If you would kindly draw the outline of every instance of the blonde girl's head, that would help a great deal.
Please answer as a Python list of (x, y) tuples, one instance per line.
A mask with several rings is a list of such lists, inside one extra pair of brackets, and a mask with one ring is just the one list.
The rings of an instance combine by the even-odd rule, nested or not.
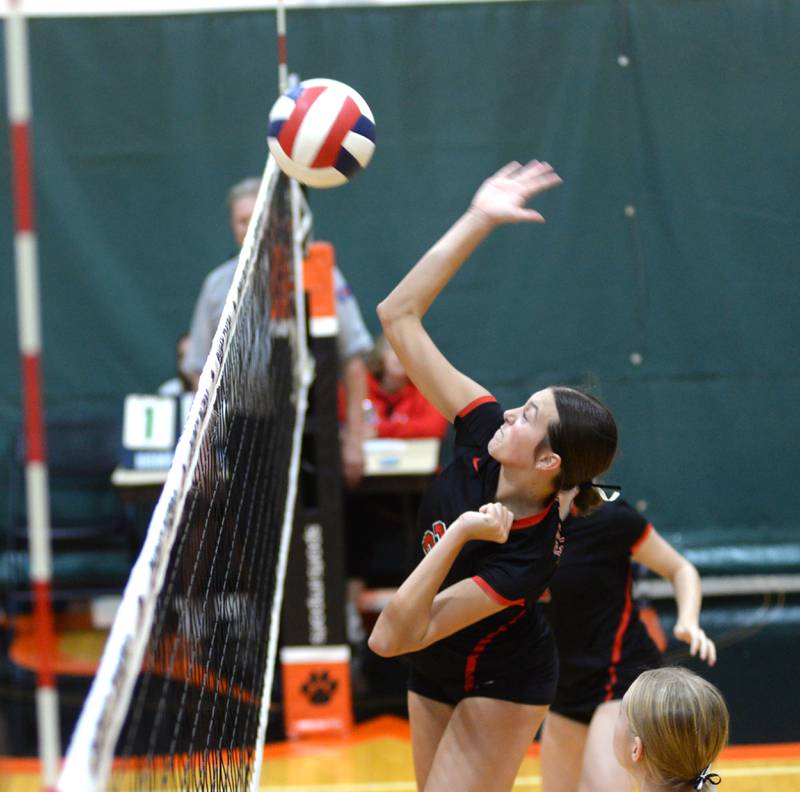
[(666, 790), (680, 790), (709, 789), (704, 775), (727, 742), (729, 731), (729, 714), (723, 697), (715, 686), (692, 672), (680, 667), (666, 667), (644, 672), (637, 678), (624, 697), (615, 733), (615, 751), (618, 761), (635, 776), (656, 788)]

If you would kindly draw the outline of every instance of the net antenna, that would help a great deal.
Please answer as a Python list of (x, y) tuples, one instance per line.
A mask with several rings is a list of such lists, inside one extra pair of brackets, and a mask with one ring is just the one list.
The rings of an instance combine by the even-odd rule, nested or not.
[(276, 11), (276, 24), (278, 51), (278, 82), (279, 94), (284, 94), (287, 90), (289, 86), (289, 81), (287, 57), (286, 21), (285, 4), (285, 0), (277, 0)]
[(266, 164), (255, 207), (208, 359), (140, 554), (131, 573), (94, 681), (73, 734), (57, 787), (60, 792), (112, 790), (257, 790), (266, 731), (304, 422), (313, 369), (307, 346), (301, 255), (313, 220), (297, 184), (290, 183), (270, 156)]

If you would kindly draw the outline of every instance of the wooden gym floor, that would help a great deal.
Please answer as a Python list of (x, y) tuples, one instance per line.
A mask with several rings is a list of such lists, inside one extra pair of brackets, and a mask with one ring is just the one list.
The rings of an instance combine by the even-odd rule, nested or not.
[[(385, 715), (356, 727), (349, 738), (271, 744), (266, 747), (260, 789), (264, 792), (414, 792), (415, 788), (407, 721)], [(721, 792), (791, 792), (800, 789), (800, 744), (733, 746), (725, 750), (715, 768), (722, 776)], [(0, 758), (0, 792), (39, 792), (38, 768), (35, 760)], [(538, 746), (533, 745), (522, 765), (514, 789), (520, 791), (540, 790)]]

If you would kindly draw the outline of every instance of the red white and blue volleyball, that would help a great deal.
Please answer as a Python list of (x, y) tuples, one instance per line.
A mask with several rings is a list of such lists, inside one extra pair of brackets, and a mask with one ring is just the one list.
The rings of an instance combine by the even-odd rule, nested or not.
[(272, 107), (269, 118), (268, 142), (270, 150), (282, 170), (289, 176), (310, 187), (327, 188), (342, 185), (351, 179), (369, 163), (375, 148), (375, 123), (371, 110), (361, 95), (348, 85), (332, 79), (317, 78), (303, 81), (281, 96)]

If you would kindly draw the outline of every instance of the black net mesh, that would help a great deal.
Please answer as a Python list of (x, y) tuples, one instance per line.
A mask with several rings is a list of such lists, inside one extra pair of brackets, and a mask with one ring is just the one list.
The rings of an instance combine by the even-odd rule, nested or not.
[(209, 399), (206, 422), (197, 427), (197, 463), (188, 487), (141, 667), (117, 745), (108, 790), (246, 790), (252, 780), (262, 696), (270, 696), (264, 685), (281, 530), (284, 516), (295, 415), (295, 336), (292, 294), (292, 222), (287, 181), (280, 176), (263, 217), (258, 218), (254, 253), (238, 288), (235, 311), (222, 317), (226, 332), (215, 339), (217, 386), (195, 397)]

